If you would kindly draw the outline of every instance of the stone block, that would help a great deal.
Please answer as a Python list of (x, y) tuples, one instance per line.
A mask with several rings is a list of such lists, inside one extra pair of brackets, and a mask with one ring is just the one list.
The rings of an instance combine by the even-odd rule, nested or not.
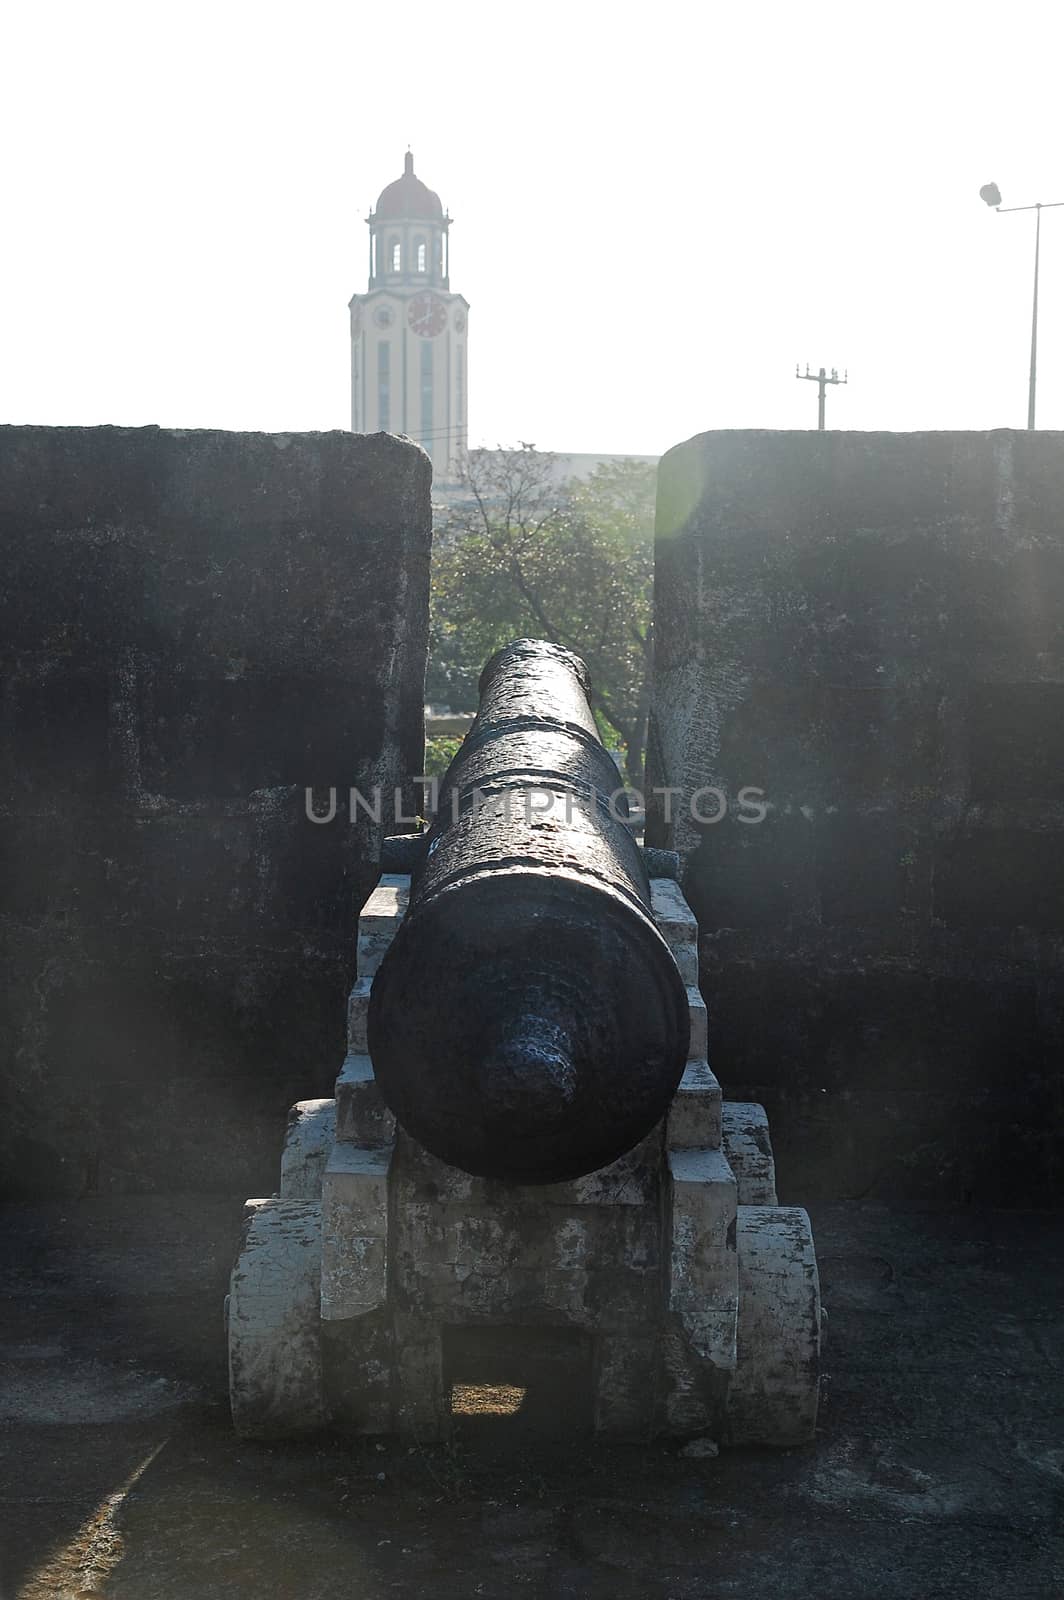
[(651, 903), (655, 921), (673, 954), (686, 985), (697, 985), (698, 979), (697, 922), (678, 884), (670, 879), (651, 879)]
[(370, 1056), (363, 1054), (348, 1054), (335, 1084), (336, 1107), (335, 1122), (337, 1140), (371, 1147), (390, 1144), (395, 1136), (396, 1125), (394, 1115), (385, 1104), (374, 1075)]
[[(664, 1420), (667, 1430), (674, 1435), (689, 1436), (706, 1432), (713, 1428), (719, 1415), (721, 1394), (726, 1393), (731, 1371), (725, 1366), (717, 1366), (701, 1357), (693, 1348), (682, 1317), (676, 1315), (664, 1328), (660, 1338), (661, 1375), (664, 1381)], [(714, 1348), (725, 1348), (729, 1339), (726, 1327), (710, 1345)]]
[(656, 878), (651, 880), (651, 902), (654, 918), (663, 936), (673, 949), (678, 945), (696, 945), (698, 936), (697, 920), (678, 883), (669, 878)]
[(372, 979), (368, 977), (359, 977), (349, 994), (348, 1009), (348, 1049), (350, 1054), (361, 1055), (368, 1055), (368, 1011)]
[(248, 1201), (243, 1246), (231, 1274), (226, 1313), (231, 1407), (235, 1429), (243, 1437), (285, 1436), (319, 1429), (327, 1419), (322, 1372), (319, 1308), (322, 1214), (318, 1202), (274, 1198)]
[[(1059, 1051), (1047, 1027), (1029, 1028), (1031, 994), (1045, 1017), (1047, 985), (1056, 981), (1064, 922), (1064, 634), (1064, 535), (1060, 436), (998, 429), (981, 433), (712, 432), (677, 446), (659, 464), (655, 568), (655, 671), (648, 746), (646, 843), (682, 852), (684, 892), (700, 924), (701, 983), (713, 1011), (713, 1056), (752, 1100), (777, 1082), (806, 1126), (811, 1112), (825, 1133), (816, 1154), (780, 1099), (773, 1108), (773, 1134), (784, 1187), (836, 1199), (867, 1190), (879, 1167), (903, 1180), (917, 1170), (928, 1203), (958, 1204), (1005, 1175), (1015, 1202), (1055, 1203), (1064, 1167), (1047, 1143), (1042, 1084), (1059, 1094)], [(899, 1099), (878, 1124), (853, 1126), (854, 1097), (881, 1082), (927, 1072), (944, 1094), (943, 1138), (924, 1139)], [(1019, 1084), (1021, 1102), (1003, 1119), (1030, 1151), (1028, 1160), (983, 1159), (984, 1126), (968, 1113), (972, 1084), (1000, 1078)], [(997, 1029), (974, 1030), (960, 991), (969, 984), (1011, 1009), (1004, 1052)], [(689, 802), (699, 787), (712, 785), (729, 797), (720, 825), (701, 823)], [(763, 819), (736, 802), (749, 787), (762, 790)], [(913, 984), (924, 986), (931, 1003), (912, 1013)]]
[(321, 1316), (326, 1322), (365, 1315), (383, 1305), (387, 1294), (388, 1179), (392, 1148), (368, 1150), (355, 1145), (335, 1143), (325, 1174), (322, 1197), (322, 1249)]
[(321, 1322), (323, 1366), (332, 1419), (345, 1433), (378, 1434), (394, 1432), (393, 1399), (394, 1339), (387, 1307), (355, 1318)]
[(798, 1207), (741, 1207), (737, 1214), (740, 1301), (737, 1368), (729, 1390), (727, 1436), (730, 1442), (790, 1446), (806, 1443), (814, 1437), (818, 1406), (821, 1329), (821, 1307), (818, 1270), (808, 1213)]
[[(323, 1086), (308, 1079), (305, 1063), (329, 1061), (352, 962), (352, 916), (377, 881), (383, 824), (344, 816), (348, 788), (391, 790), (421, 768), (431, 525), (431, 462), (415, 444), (386, 435), (237, 433), (150, 427), (0, 427), (0, 512), (6, 567), (0, 594), (0, 863), (26, 981), (9, 985), (0, 1085), (0, 1168), (31, 1195), (58, 1189), (132, 1193), (186, 1189), (266, 1193), (277, 1184), (278, 1109)], [(99, 1026), (69, 1067), (49, 1036), (76, 1031), (84, 984), (96, 989)], [(319, 827), (306, 816), (305, 785), (316, 785), (320, 819), (337, 784), (337, 815)]]
[(367, 901), (359, 918), (357, 954), (357, 971), (359, 978), (371, 978), (376, 973), (406, 911), (410, 890), (409, 875), (382, 875), (376, 888)]
[(778, 1204), (776, 1191), (775, 1168), (767, 1115), (763, 1106), (750, 1102), (729, 1102), (722, 1107), (722, 1148), (736, 1179), (738, 1204), (742, 1206), (774, 1206)]
[(480, 1319), (542, 1319), (544, 1309), (589, 1329), (619, 1327), (655, 1318), (661, 1300), (661, 1212), (656, 1193), (648, 1204), (561, 1205), (543, 1198), (542, 1190), (497, 1186), (461, 1196), (430, 1194), (427, 1185), (408, 1182), (401, 1155), (394, 1197), (394, 1254), (390, 1273), (396, 1293), (413, 1306), (432, 1308), (443, 1323)]
[(673, 947), (672, 952), (685, 985), (690, 986), (697, 985), (699, 976), (698, 957), (697, 947), (685, 945)]
[(670, 1150), (716, 1148), (721, 1145), (722, 1094), (720, 1085), (705, 1059), (689, 1061), (667, 1115), (667, 1146)]
[(281, 1159), (280, 1194), (282, 1198), (320, 1200), (325, 1170), (336, 1134), (337, 1106), (333, 1099), (313, 1099), (299, 1102), (291, 1108)]
[(737, 1188), (734, 1175), (720, 1149), (670, 1151), (668, 1157), (672, 1186), (669, 1307), (681, 1317), (686, 1335), (698, 1357), (720, 1367), (734, 1368), (737, 1300), (736, 1227)]
[(697, 986), (688, 985), (687, 989), (691, 1023), (688, 1061), (697, 1061), (706, 1059), (708, 1052), (708, 1015), (705, 1002)]

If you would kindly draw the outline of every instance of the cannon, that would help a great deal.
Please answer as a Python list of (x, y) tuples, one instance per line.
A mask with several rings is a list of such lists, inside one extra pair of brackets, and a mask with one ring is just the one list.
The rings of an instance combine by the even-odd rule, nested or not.
[(627, 804), (616, 766), (601, 742), (590, 706), (587, 668), (569, 651), (542, 641), (518, 640), (493, 655), (480, 677), (480, 711), (440, 786), (437, 814), (412, 880), (408, 912), (376, 975), (369, 1006), (368, 1048), (382, 1096), (403, 1127), (440, 1159), (471, 1174), (530, 1184), (558, 1182), (595, 1171), (632, 1149), (664, 1115), (685, 1069), (690, 1027), (687, 993), (674, 959), (652, 916), (650, 880), (627, 822)]
[(721, 1443), (799, 1444), (812, 1438), (817, 1414), (821, 1311), (815, 1250), (806, 1212), (778, 1204), (767, 1117), (759, 1104), (725, 1101), (708, 1059), (708, 1010), (698, 988), (697, 922), (664, 852), (642, 852), (630, 831), (618, 772), (596, 733), (585, 666), (566, 649), (522, 639), (495, 654), (482, 672), (479, 715), (441, 784), (436, 817), (426, 835), (385, 842), (382, 877), (359, 917), (357, 977), (348, 1002), (348, 1050), (331, 1097), (300, 1102), (290, 1112), (277, 1195), (248, 1202), (245, 1232), (226, 1303), (231, 1409), (242, 1437), (282, 1437), (325, 1428), (437, 1441), (462, 1424), (462, 1395), (487, 1388), (518, 1396), (526, 1413), (616, 1438), (711, 1436)]

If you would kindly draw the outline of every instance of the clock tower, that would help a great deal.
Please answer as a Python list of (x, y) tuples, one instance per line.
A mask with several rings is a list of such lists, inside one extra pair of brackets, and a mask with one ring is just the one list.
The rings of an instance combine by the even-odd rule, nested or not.
[(436, 481), (455, 480), (467, 445), (467, 351), (468, 303), (449, 289), (449, 218), (436, 195), (415, 175), (412, 154), (406, 153), (403, 175), (383, 190), (369, 216), (369, 280), (367, 292), (353, 295), (350, 302), (352, 432), (385, 431), (406, 434), (421, 444), (432, 457)]

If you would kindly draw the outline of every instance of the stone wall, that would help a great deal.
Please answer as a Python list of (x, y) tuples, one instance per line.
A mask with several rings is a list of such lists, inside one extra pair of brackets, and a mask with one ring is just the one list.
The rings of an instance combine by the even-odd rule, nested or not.
[[(680, 786), (670, 823), (662, 796), (651, 796), (647, 839), (686, 851), (686, 891), (701, 923), (700, 978), (710, 1012), (711, 1062), (729, 1095), (767, 1104), (779, 1162), (782, 1196), (1042, 1203), (1060, 1195), (1064, 954), (1064, 435), (1003, 432), (984, 434), (708, 433), (670, 451), (660, 468), (657, 540), (655, 701), (647, 786)], [(719, 823), (692, 819), (689, 796), (703, 785), (720, 787), (729, 807)], [(744, 785), (764, 790), (766, 816), (737, 803)], [(703, 795), (696, 806), (704, 819), (723, 809), (717, 796)]]
[[(375, 881), (381, 831), (363, 812), (348, 826), (345, 787), (386, 788), (421, 770), (430, 529), (430, 462), (418, 448), (384, 435), (250, 435), (146, 429), (0, 428), (2, 744), (0, 941), (6, 981), (0, 1008), (0, 1185), (8, 1193), (227, 1188), (245, 1194), (271, 1187), (288, 1108), (293, 1100), (329, 1090), (344, 1054), (344, 1020), (358, 909)], [(328, 827), (306, 821), (305, 785), (339, 786), (340, 814)]]

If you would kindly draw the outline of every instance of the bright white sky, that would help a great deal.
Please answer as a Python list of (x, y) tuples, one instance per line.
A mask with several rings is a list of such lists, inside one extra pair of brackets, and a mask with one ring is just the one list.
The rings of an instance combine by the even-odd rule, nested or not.
[[(347, 298), (367, 285), (366, 213), (412, 146), (418, 171), (453, 214), (451, 285), (471, 301), (470, 414), (472, 443), (532, 442), (558, 451), (657, 452), (704, 428), (815, 425), (816, 387), (794, 380), (794, 362), (850, 368), (850, 387), (828, 392), (828, 424), (864, 429), (979, 428), (1025, 424), (1034, 215), (996, 216), (977, 198), (980, 184), (995, 179), (1008, 205), (1064, 199), (1060, 15), (1052, 4), (765, 3), (486, 3), (180, 3), (31, 3), (7, 9), (0, 86), (5, 159), (0, 347), (0, 421), (147, 424), (275, 430), (348, 426)], [(1039, 426), (1064, 428), (1064, 209), (1043, 213)]]

